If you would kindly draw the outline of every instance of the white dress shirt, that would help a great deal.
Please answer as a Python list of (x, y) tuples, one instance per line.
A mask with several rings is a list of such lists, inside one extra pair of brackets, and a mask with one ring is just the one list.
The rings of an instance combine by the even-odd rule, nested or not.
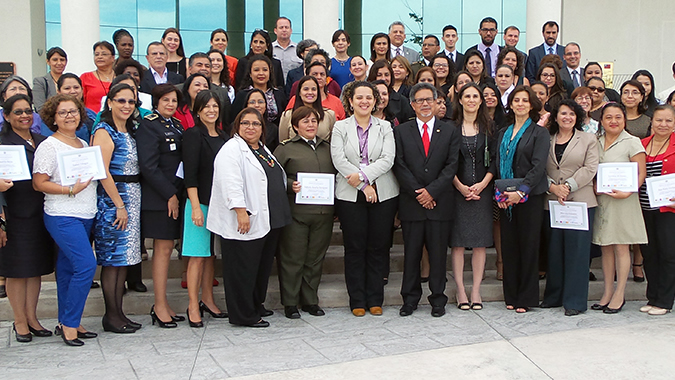
[[(432, 119), (427, 122), (426, 121), (427, 128), (427, 132), (429, 136), (429, 142), (431, 142), (435, 121), (435, 115)], [(423, 125), (426, 123), (424, 122), (418, 118), (416, 118), (417, 123), (420, 136), (423, 136), (424, 130)]]

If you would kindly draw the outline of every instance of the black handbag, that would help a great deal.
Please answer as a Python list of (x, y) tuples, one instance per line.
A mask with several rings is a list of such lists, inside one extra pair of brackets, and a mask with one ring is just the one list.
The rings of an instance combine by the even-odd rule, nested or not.
[[(512, 179), (499, 179), (495, 180), (495, 200), (498, 202), (502, 202), (506, 201), (507, 197), (504, 192), (514, 192), (518, 190), (523, 183), (524, 179), (522, 178), (514, 178)], [(527, 195), (521, 199), (519, 203), (523, 203), (529, 199)]]

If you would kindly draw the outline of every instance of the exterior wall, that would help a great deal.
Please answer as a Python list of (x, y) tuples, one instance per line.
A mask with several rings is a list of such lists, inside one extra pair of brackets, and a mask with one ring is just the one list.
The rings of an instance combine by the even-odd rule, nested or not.
[(22, 1), (8, 0), (0, 0), (0, 33), (3, 37), (2, 47), (0, 51), (0, 61), (15, 63), (16, 73), (31, 83), (33, 77), (45, 75), (46, 71), (45, 28), (45, 17), (44, 0), (26, 0)]

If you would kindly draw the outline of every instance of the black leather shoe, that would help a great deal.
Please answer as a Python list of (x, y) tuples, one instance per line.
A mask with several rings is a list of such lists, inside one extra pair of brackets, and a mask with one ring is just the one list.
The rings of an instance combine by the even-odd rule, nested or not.
[(245, 326), (249, 327), (260, 328), (264, 328), (269, 327), (270, 323), (262, 319), (261, 318), (258, 322), (248, 325)]
[(445, 307), (443, 306), (435, 306), (433, 307), (432, 308), (431, 315), (434, 317), (440, 317), (444, 315), (445, 313)]
[(296, 306), (285, 306), (284, 309), (284, 313), (286, 317), (286, 318), (293, 319), (298, 319), (302, 318)]
[(324, 316), (325, 314), (324, 310), (320, 307), (317, 305), (304, 305), (303, 307), (302, 305), (302, 310), (309, 313), (310, 315), (317, 316)]
[(92, 281), (92, 283), (90, 287), (91, 289), (95, 289), (100, 288), (100, 284), (95, 281)]
[(150, 314), (152, 321), (152, 326), (153, 324), (154, 326), (156, 322), (161, 328), (176, 328), (177, 326), (176, 322), (172, 320), (168, 322), (165, 322), (160, 319), (159, 318), (156, 314), (154, 310), (154, 304), (151, 308)]
[(31, 333), (37, 337), (49, 337), (53, 335), (52, 331), (45, 329), (37, 330), (28, 325), (29, 330)]
[(81, 339), (92, 339), (97, 337), (99, 335), (96, 333), (88, 331), (82, 332), (78, 331), (77, 334), (78, 338)]
[(225, 312), (216, 313), (211, 310), (208, 306), (201, 301), (199, 302), (200, 316), (202, 317), (204, 316), (204, 312), (206, 312), (210, 314), (213, 318), (220, 318), (220, 319), (224, 318), (228, 318), (228, 314)]
[(182, 316), (176, 315), (175, 316), (171, 316), (172, 321), (175, 322), (181, 322), (186, 320), (186, 318)]
[(137, 330), (141, 328), (142, 326), (142, 324), (140, 323), (134, 322), (130, 320), (127, 317), (127, 325), (128, 325), (132, 327)]
[(27, 334), (19, 334), (16, 329), (15, 324), (13, 324), (13, 330), (15, 334), (16, 341), (22, 343), (32, 342), (32, 336), (30, 332)]
[(261, 317), (267, 317), (273, 315), (274, 313), (273, 311), (265, 308), (264, 305), (261, 305), (260, 313)]
[(193, 322), (190, 318), (189, 313), (189, 309), (187, 309), (186, 312), (188, 323), (189, 321), (189, 326), (193, 328), (200, 328), (204, 327), (203, 321)]
[(79, 331), (78, 334), (78, 338), (70, 340), (67, 339), (60, 326), (56, 326), (55, 329), (54, 334), (62, 337), (62, 339), (66, 345), (71, 346), (83, 346), (84, 342), (79, 339)]
[(542, 302), (539, 306), (541, 308), (554, 308), (562, 306), (563, 305), (556, 305), (550, 304), (546, 302)]
[(113, 326), (105, 317), (103, 318), (102, 319), (102, 324), (103, 330), (107, 332), (111, 332), (121, 334), (125, 334), (134, 333), (138, 330), (130, 325), (128, 324), (118, 327)]
[(607, 308), (608, 304), (602, 305), (598, 303), (596, 303), (591, 306), (591, 310), (602, 311)]
[(575, 316), (580, 314), (581, 312), (579, 310), (573, 309), (566, 309), (565, 312), (565, 316)]
[(148, 291), (147, 287), (141, 282), (134, 282), (132, 283), (128, 283), (127, 285), (129, 290), (136, 291), (134, 292), (139, 292), (143, 293)]
[(400, 308), (399, 313), (399, 315), (402, 316), (408, 316), (412, 315), (414, 310), (416, 310), (417, 306), (415, 305), (405, 304)]
[(625, 304), (625, 300), (624, 300), (621, 306), (617, 309), (613, 309), (608, 306), (603, 310), (603, 313), (608, 314), (616, 314), (620, 312)]

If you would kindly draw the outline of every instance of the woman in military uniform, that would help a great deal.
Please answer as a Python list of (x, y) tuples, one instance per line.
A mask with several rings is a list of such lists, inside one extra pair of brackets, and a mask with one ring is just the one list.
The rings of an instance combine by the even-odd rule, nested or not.
[(323, 261), (331, 239), (333, 222), (333, 205), (320, 205), (296, 204), (296, 193), (300, 191), (300, 184), (297, 180), (297, 173), (335, 173), (330, 154), (330, 144), (316, 136), (320, 117), (316, 109), (308, 106), (302, 106), (292, 111), (291, 124), (296, 136), (281, 143), (274, 153), (280, 163), (285, 169), (288, 180), (288, 195), (293, 221), (284, 228), (280, 239), (279, 274), (281, 301), (285, 308), (285, 317), (293, 319), (301, 318), (297, 306), (302, 304), (302, 310), (316, 316), (321, 316), (325, 314), (318, 304), (317, 292), (321, 277)]

